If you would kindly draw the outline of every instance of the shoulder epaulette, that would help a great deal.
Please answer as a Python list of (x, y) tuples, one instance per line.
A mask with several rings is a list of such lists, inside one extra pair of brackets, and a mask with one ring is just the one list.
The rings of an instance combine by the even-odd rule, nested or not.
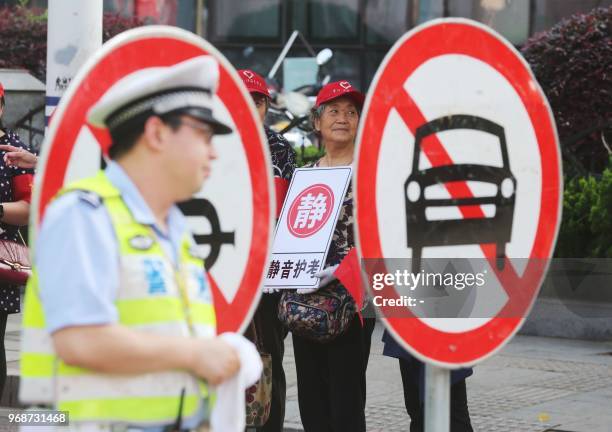
[(101, 205), (102, 201), (102, 199), (99, 195), (94, 192), (88, 191), (75, 191), (78, 195), (79, 199), (87, 203), (93, 207), (97, 207)]

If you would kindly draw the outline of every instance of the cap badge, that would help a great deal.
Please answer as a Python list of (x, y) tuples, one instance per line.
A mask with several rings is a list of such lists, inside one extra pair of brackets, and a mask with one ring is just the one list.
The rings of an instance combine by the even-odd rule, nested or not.
[(243, 73), (248, 79), (252, 79), (254, 76), (254, 74), (252, 72), (248, 71), (243, 71)]
[(349, 90), (347, 89), (351, 88), (351, 84), (349, 82), (345, 81), (341, 81), (340, 83), (339, 81), (339, 85), (346, 90)]

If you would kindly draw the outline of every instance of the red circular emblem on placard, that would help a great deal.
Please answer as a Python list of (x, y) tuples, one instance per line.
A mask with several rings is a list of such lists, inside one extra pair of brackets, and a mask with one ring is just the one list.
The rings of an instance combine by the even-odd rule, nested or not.
[(319, 231), (326, 223), (331, 215), (334, 204), (334, 199), (332, 190), (326, 184), (316, 184), (310, 186), (298, 194), (291, 205), (287, 219), (288, 230), (295, 236), (301, 238), (308, 237)]

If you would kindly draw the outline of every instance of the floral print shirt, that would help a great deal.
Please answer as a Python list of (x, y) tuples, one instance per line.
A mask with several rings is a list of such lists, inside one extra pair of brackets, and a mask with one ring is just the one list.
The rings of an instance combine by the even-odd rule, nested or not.
[[(326, 262), (324, 267), (326, 268), (340, 263), (348, 253), (351, 248), (355, 246), (354, 233), (353, 198), (352, 183), (349, 183), (339, 214), (327, 257)], [(314, 163), (310, 164), (304, 167), (318, 167), (320, 160)]]

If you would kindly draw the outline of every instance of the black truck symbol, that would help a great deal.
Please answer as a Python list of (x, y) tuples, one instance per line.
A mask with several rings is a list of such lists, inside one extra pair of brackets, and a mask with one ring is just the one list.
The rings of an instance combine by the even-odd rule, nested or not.
[[(504, 128), (496, 123), (480, 117), (468, 115), (452, 115), (435, 119), (419, 127), (416, 131), (412, 171), (404, 184), (408, 247), (412, 248), (412, 272), (420, 272), (423, 247), (492, 243), (496, 245), (497, 268), (503, 269), (506, 245), (511, 239), (517, 182), (510, 169)], [(427, 169), (419, 170), (419, 158), (421, 157), (423, 140), (433, 134), (459, 129), (465, 129), (486, 132), (498, 138), (503, 167), (480, 164), (455, 164), (436, 166)], [(425, 198), (425, 189), (433, 185), (444, 185), (450, 182), (465, 182), (468, 181), (484, 182), (495, 185), (497, 191), (494, 195), (482, 197)], [(427, 209), (446, 207), (475, 206), (494, 205), (494, 215), (490, 217), (477, 217), (436, 220), (430, 220), (426, 217)]]
[(205, 244), (210, 245), (210, 251), (205, 260), (205, 270), (210, 271), (216, 262), (219, 256), (221, 248), (224, 244), (228, 244), (235, 245), (235, 231), (228, 232), (222, 231), (220, 221), (216, 210), (214, 206), (209, 200), (202, 198), (194, 198), (190, 200), (179, 204), (179, 207), (185, 216), (203, 216), (209, 221), (211, 228), (211, 234), (198, 234), (194, 235), (195, 243), (199, 245)]

